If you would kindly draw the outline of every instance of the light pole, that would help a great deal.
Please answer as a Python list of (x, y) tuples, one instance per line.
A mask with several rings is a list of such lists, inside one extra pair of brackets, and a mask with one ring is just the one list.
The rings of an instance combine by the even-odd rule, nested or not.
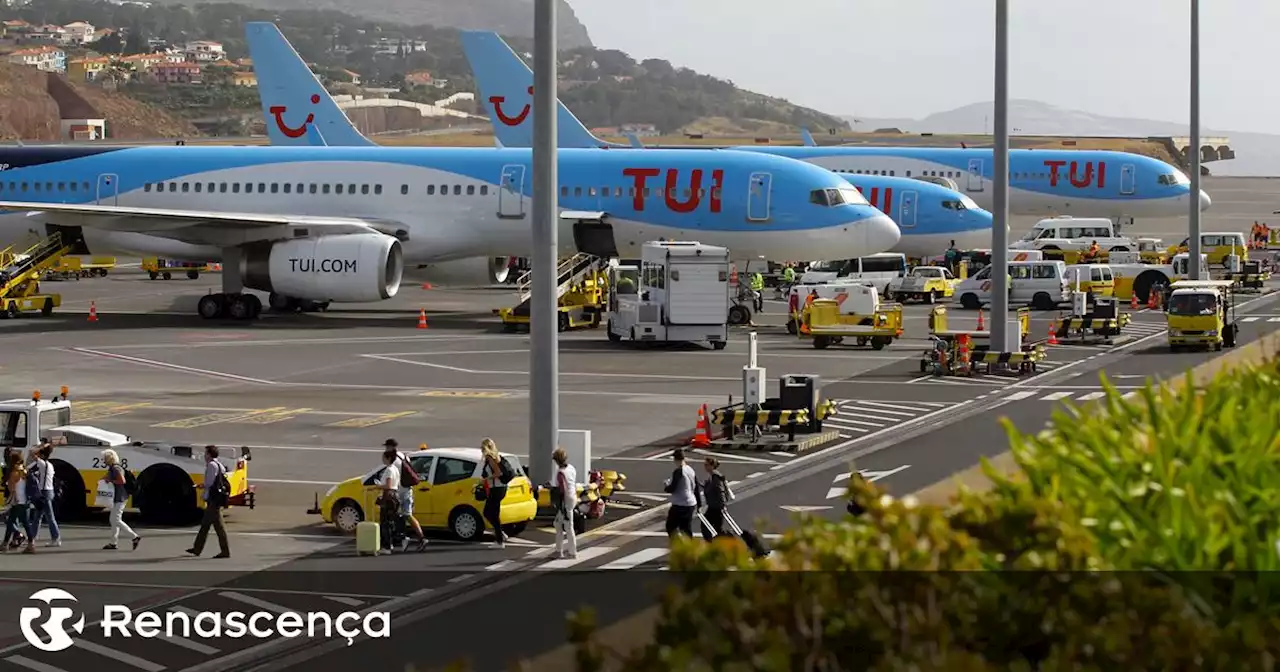
[(1190, 143), (1188, 155), (1190, 165), (1189, 224), (1188, 258), (1189, 276), (1191, 280), (1200, 280), (1201, 231), (1201, 212), (1200, 205), (1201, 183), (1201, 138), (1200, 115), (1200, 41), (1199, 0), (1190, 0), (1191, 25), (1190, 40)]
[(530, 341), (529, 467), (534, 483), (549, 482), (552, 474), (551, 456), (558, 444), (558, 322), (556, 288), (557, 283), (558, 245), (557, 216), (558, 212), (557, 137), (557, 69), (556, 0), (535, 0), (534, 17), (534, 96), (533, 105), (534, 131), (532, 155), (533, 183), (532, 244), (531, 267), (532, 293), (530, 307)]
[(1009, 304), (1008, 281), (1008, 227), (1009, 209), (1008, 198), (1009, 152), (1008, 111), (1008, 0), (996, 0), (994, 119), (993, 187), (994, 191), (990, 296), (991, 300), (990, 347), (992, 352), (1002, 352), (1006, 349)]

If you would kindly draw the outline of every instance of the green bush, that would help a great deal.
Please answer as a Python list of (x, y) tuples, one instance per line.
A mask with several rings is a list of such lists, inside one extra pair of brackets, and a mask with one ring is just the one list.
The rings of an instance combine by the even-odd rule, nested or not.
[(1274, 360), (1264, 366), (1218, 378), (1202, 389), (1175, 393), (1150, 389), (1128, 402), (1110, 387), (1101, 412), (1079, 409), (1056, 413), (1050, 430), (1028, 437), (1007, 424), (1012, 452), (1023, 474), (1010, 478), (986, 467), (994, 487), (981, 494), (962, 490), (948, 507), (918, 506), (909, 497), (897, 501), (857, 478), (850, 485), (850, 496), (868, 509), (862, 517), (834, 523), (808, 517), (788, 531), (769, 560), (754, 560), (738, 545), (677, 541), (670, 566), (684, 585), (662, 596), (658, 622), (646, 647), (616, 655), (593, 639), (590, 614), (576, 616), (571, 628), (580, 670), (802, 670), (1191, 669), (1273, 669), (1280, 618), (1271, 596), (1279, 589), (1275, 485), (1280, 481), (1280, 369)]

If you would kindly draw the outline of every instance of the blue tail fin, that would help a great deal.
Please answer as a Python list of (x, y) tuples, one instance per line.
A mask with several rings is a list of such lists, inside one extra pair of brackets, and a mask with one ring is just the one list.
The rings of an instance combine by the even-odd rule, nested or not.
[(643, 149), (644, 147), (643, 143), (635, 133), (627, 133), (626, 136), (630, 143), (632, 148), (639, 149)]
[(810, 132), (807, 128), (801, 127), (801, 132), (803, 143), (806, 147), (807, 146), (813, 147), (818, 145)]
[[(332, 146), (375, 146), (358, 131), (275, 24), (268, 22), (250, 22), (245, 25), (247, 42), (257, 75), (261, 104), (271, 145), (298, 146), (314, 145), (317, 141)], [(314, 137), (308, 132), (308, 126), (319, 131)]]
[[(461, 31), (461, 39), (465, 54), (473, 70), (482, 105), (489, 115), (497, 139), (504, 147), (532, 148), (533, 136), (532, 94), (534, 78), (532, 71), (498, 34), (490, 31)], [(561, 103), (557, 101), (558, 111), (558, 145), (565, 148), (628, 147), (598, 139)]]

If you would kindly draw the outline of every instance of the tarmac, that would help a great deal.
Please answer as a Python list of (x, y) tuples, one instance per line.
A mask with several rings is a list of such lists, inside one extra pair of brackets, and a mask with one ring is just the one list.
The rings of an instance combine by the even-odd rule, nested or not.
[[(175, 642), (84, 638), (83, 650), (49, 653), (35, 650), (16, 632), (16, 613), (0, 613), (0, 672), (22, 669), (55, 672), (88, 666), (127, 670), (315, 667), (313, 655), (324, 655), (322, 667), (367, 663), (372, 654), (391, 665), (440, 664), (464, 655), (483, 671), (558, 645), (566, 631), (560, 619), (531, 619), (492, 647), (492, 604), (484, 595), (558, 615), (586, 601), (608, 622), (652, 601), (652, 585), (664, 573), (584, 570), (662, 570), (668, 564), (660, 482), (671, 473), (670, 449), (691, 434), (699, 406), (714, 407), (740, 395), (747, 330), (736, 330), (723, 352), (696, 347), (644, 349), (609, 343), (600, 329), (561, 334), (561, 428), (591, 430), (595, 468), (615, 468), (628, 475), (628, 493), (582, 538), (576, 560), (554, 560), (546, 523), (538, 523), (504, 549), (435, 538), (426, 552), (358, 559), (350, 541), (305, 512), (331, 484), (366, 471), (378, 462), (381, 441), (394, 436), (404, 446), (477, 446), (481, 437), (493, 437), (502, 449), (525, 457), (528, 426), (528, 336), (502, 333), (491, 309), (511, 304), (514, 288), (423, 289), (409, 282), (391, 302), (334, 307), (329, 313), (267, 317), (254, 324), (203, 322), (193, 314), (198, 297), (217, 288), (218, 275), (153, 282), (131, 267), (102, 278), (46, 284), (65, 299), (56, 315), (0, 322), (0, 343), (11, 356), (0, 357), (0, 384), (10, 398), (69, 385), (77, 420), (147, 439), (253, 446), (250, 480), (257, 486), (258, 508), (231, 510), (232, 560), (184, 557), (193, 529), (138, 527), (145, 539), (138, 551), (100, 552), (107, 531), (101, 516), (69, 524), (64, 547), (4, 558), (3, 603), (16, 603), (47, 581), (76, 593), (87, 613), (112, 600), (171, 610), (282, 610), (389, 609), (394, 630), (430, 628), (433, 643), (429, 654), (403, 637), (381, 642), (290, 647), (282, 638)], [(1164, 314), (1139, 309), (1117, 345), (1055, 346), (1036, 376), (950, 379), (920, 375), (918, 359), (926, 344), (928, 306), (906, 306), (906, 336), (880, 352), (840, 347), (819, 351), (781, 329), (786, 304), (770, 300), (758, 322), (760, 359), (771, 382), (788, 373), (818, 375), (839, 413), (825, 425), (841, 433), (838, 443), (806, 454), (715, 452), (738, 497), (733, 509), (738, 521), (770, 536), (784, 530), (795, 515), (841, 516), (846, 475), (856, 467), (893, 492), (912, 492), (1006, 449), (1005, 418), (1021, 431), (1036, 431), (1068, 404), (1090, 404), (1104, 395), (1098, 376), (1104, 372), (1122, 394), (1132, 394), (1149, 379), (1173, 376), (1213, 356), (1207, 353), (1170, 353), (1164, 345)], [(1214, 205), (1205, 215), (1204, 230), (1246, 230), (1254, 220), (1268, 221), (1280, 198), (1280, 180), (1206, 179)], [(1240, 305), (1243, 343), (1280, 328), (1280, 304), (1269, 294)], [(1181, 241), (1184, 219), (1139, 221), (1124, 233)], [(1032, 339), (1043, 339), (1056, 312), (1033, 314)], [(949, 316), (958, 329), (976, 320), (976, 313), (955, 309)], [(416, 329), (419, 309), (427, 310), (429, 329)], [(1015, 220), (1015, 238), (1036, 220)], [(103, 656), (107, 643), (127, 656)], [(100, 319), (86, 321), (90, 301)]]

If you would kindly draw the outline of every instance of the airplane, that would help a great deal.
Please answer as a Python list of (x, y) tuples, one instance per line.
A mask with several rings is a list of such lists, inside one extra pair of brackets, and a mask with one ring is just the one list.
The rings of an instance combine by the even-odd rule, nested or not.
[[(0, 239), (14, 240), (30, 232), (59, 233), (75, 254), (110, 252), (223, 262), (223, 292), (202, 297), (197, 308), (202, 318), (254, 319), (262, 310), (261, 300), (244, 288), (268, 292), (272, 309), (288, 309), (308, 303), (374, 302), (397, 293), (406, 264), (506, 255), (530, 255), (532, 151), (524, 149), (383, 147), (49, 146), (0, 148), (0, 213), (27, 212), (28, 217), (0, 217)], [(772, 156), (726, 151), (651, 150), (643, 152), (560, 151), (559, 238), (562, 252), (629, 258), (647, 241), (659, 239), (696, 240), (758, 256), (779, 254), (792, 259), (863, 256), (892, 248), (901, 237), (896, 225), (843, 180), (816, 166)]]
[[(971, 198), (946, 187), (920, 180), (882, 175), (841, 175), (867, 197), (870, 202), (895, 220), (902, 231), (901, 242), (890, 251), (903, 253), (912, 258), (926, 258), (942, 254), (951, 244), (960, 249), (990, 247), (993, 215), (978, 206)], [(513, 118), (504, 108), (505, 98), (501, 96), (485, 96), (489, 93), (532, 88), (534, 74), (497, 33), (489, 31), (462, 31), (461, 38), (464, 51), (471, 65), (481, 97), (487, 100), (495, 136), (500, 144), (507, 147), (530, 147), (533, 139), (528, 124), (510, 124), (514, 118), (531, 115), (527, 106)], [(558, 103), (559, 147), (601, 147), (603, 142), (593, 136), (563, 103)], [(641, 141), (634, 134), (629, 136), (630, 148), (643, 148)], [(264, 63), (255, 58), (261, 70)], [(611, 148), (618, 146), (603, 143)]]
[[(1010, 155), (1010, 215), (1039, 216), (1062, 215), (1109, 218), (1126, 223), (1133, 218), (1186, 216), (1191, 196), (1190, 181), (1180, 169), (1154, 158), (1122, 152), (1086, 150), (1011, 149)], [(737, 146), (729, 149), (778, 155), (811, 163), (854, 178), (865, 175), (910, 178), (950, 178), (984, 210), (993, 207), (993, 150), (986, 148), (877, 147), (863, 146)], [(528, 67), (495, 33), (463, 32), (464, 46), (474, 67), (482, 64), (489, 69), (485, 79), (492, 88), (484, 89), (481, 102), (502, 127), (502, 143), (507, 146), (528, 146), (532, 139), (532, 90)], [(595, 137), (561, 104), (558, 110), (558, 133), (562, 146), (628, 149), (635, 145), (611, 143)], [(1203, 190), (1199, 195), (1201, 210), (1209, 209), (1211, 200)], [(471, 55), (479, 48), (481, 53), (503, 56), (478, 59)]]

